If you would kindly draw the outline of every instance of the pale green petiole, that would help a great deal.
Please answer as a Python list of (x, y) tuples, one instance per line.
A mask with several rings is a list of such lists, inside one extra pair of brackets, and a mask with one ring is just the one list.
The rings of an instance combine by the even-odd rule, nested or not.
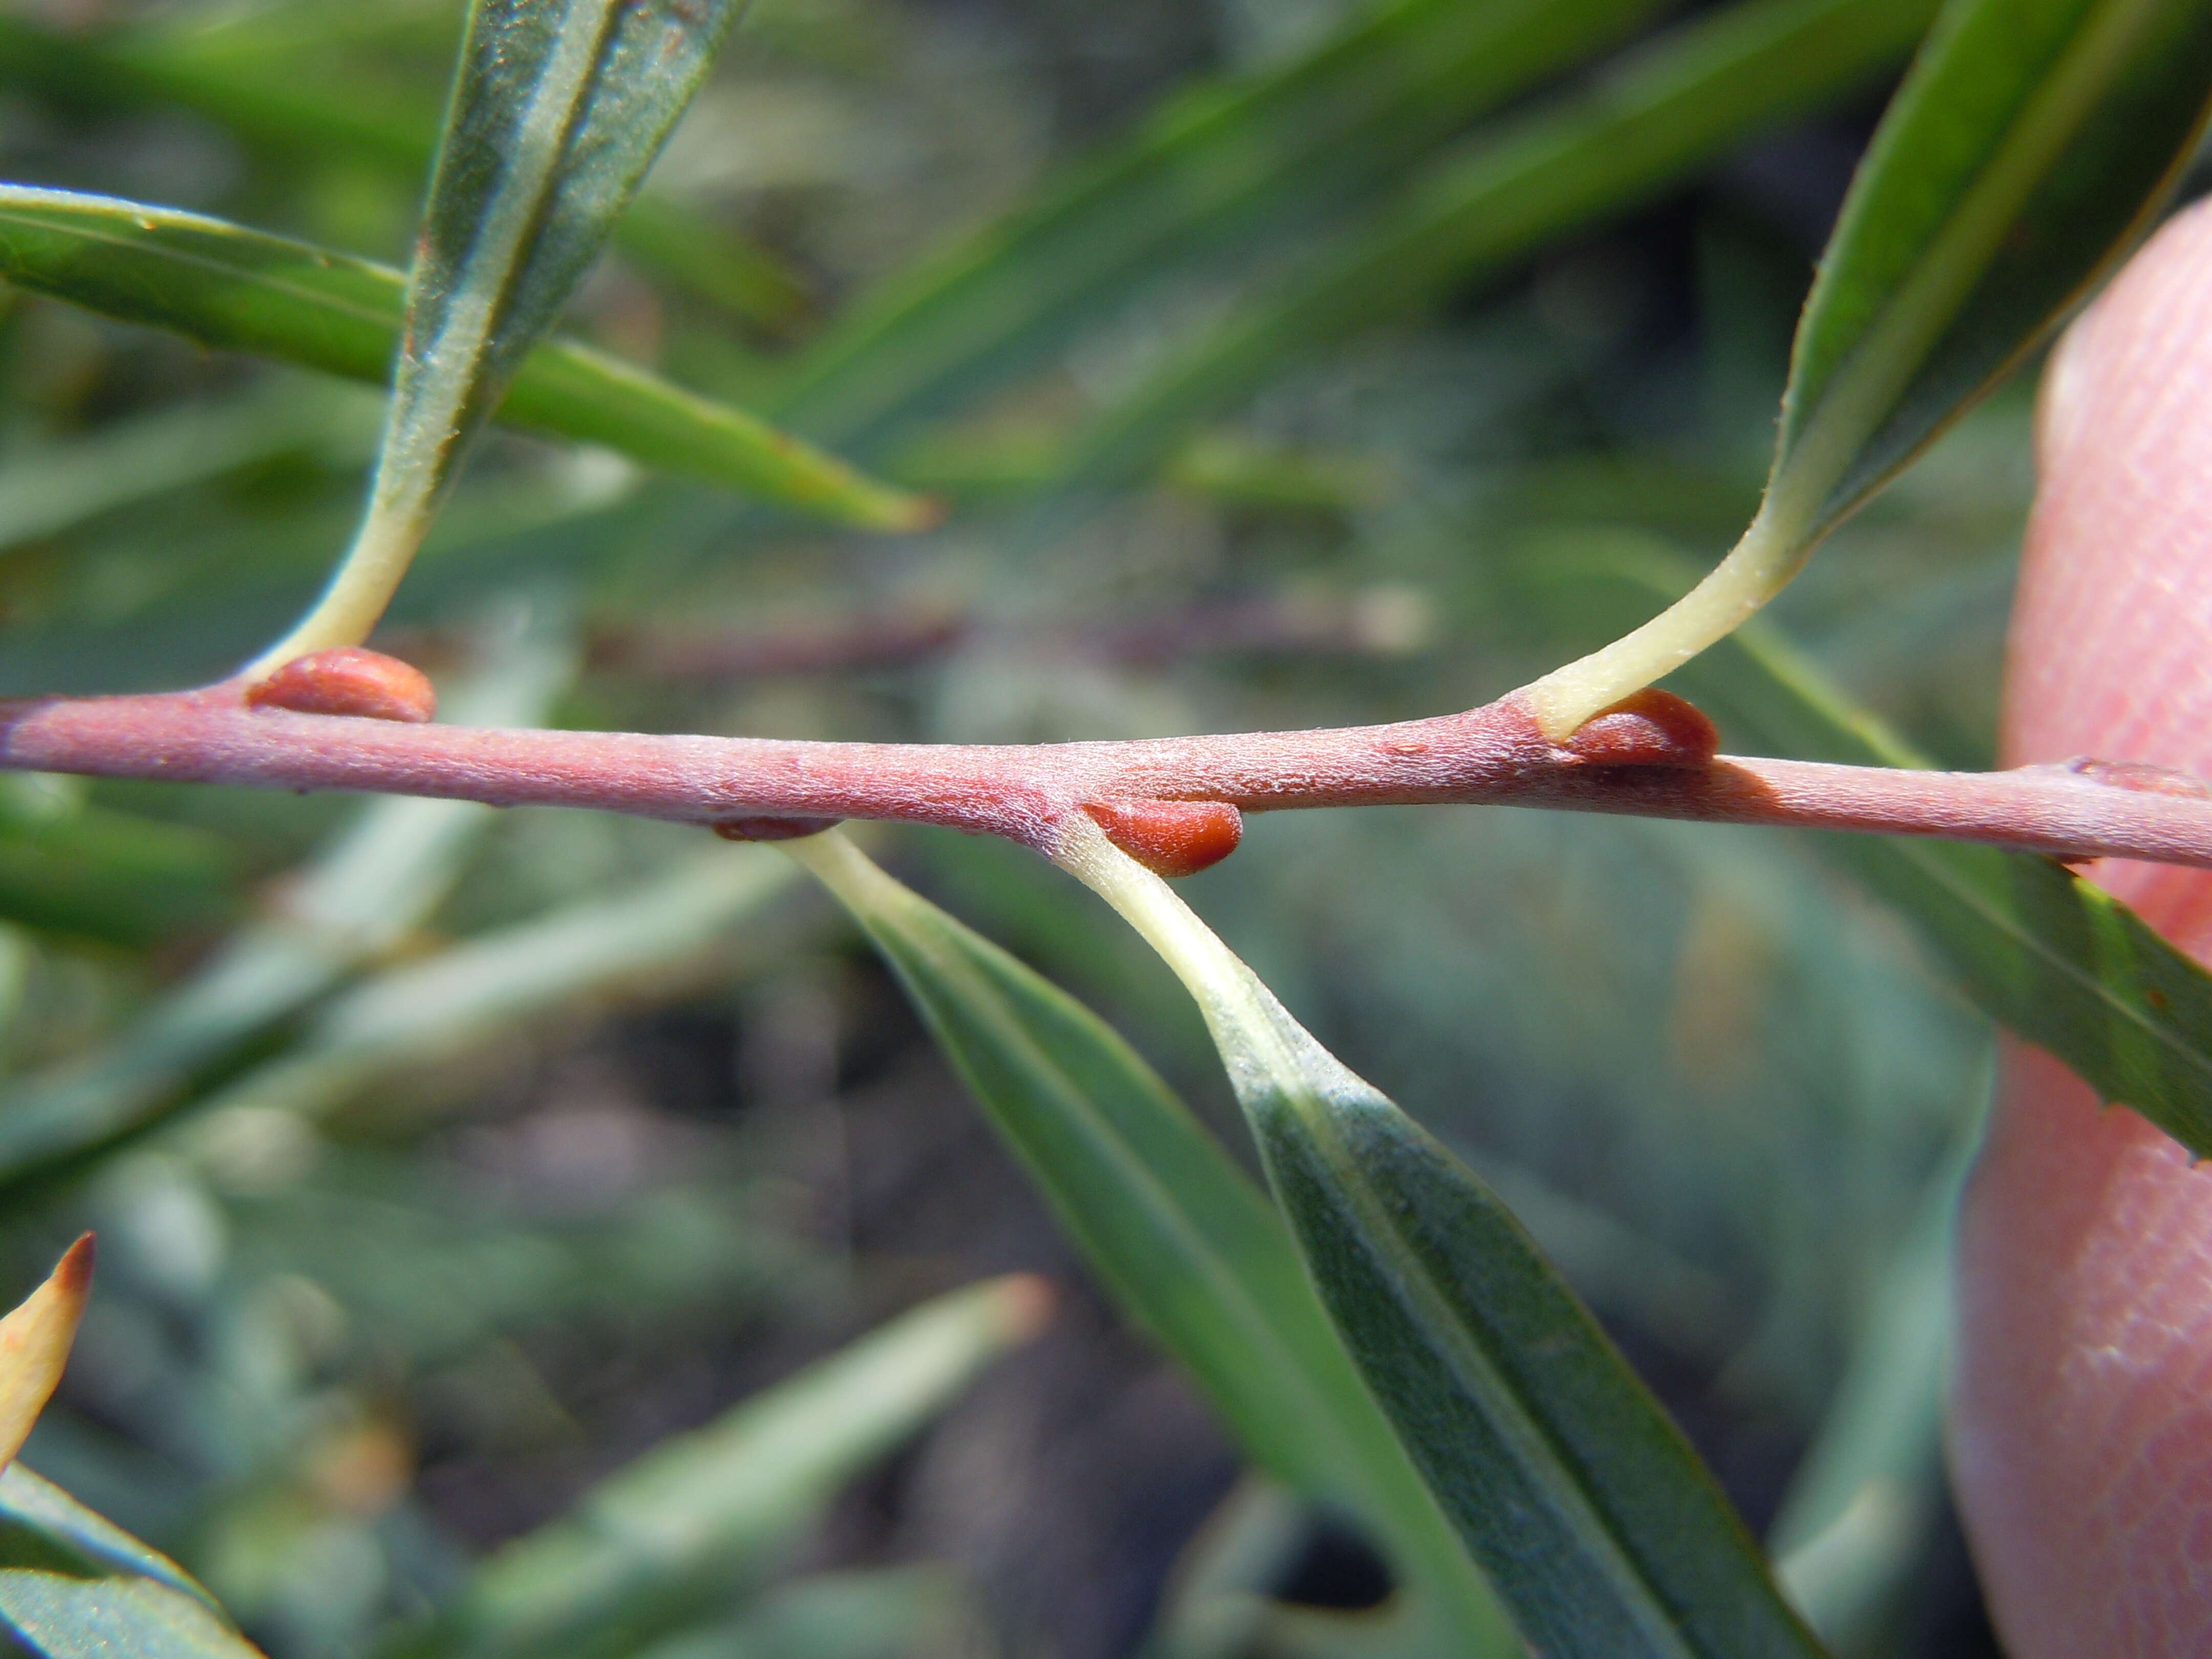
[[(459, 271), (425, 270), (419, 260), (410, 283), (409, 322), (368, 507), (354, 541), (316, 604), (292, 630), (241, 671), (245, 678), (261, 679), (291, 659), (319, 650), (362, 643), (375, 628), (430, 528), (465, 447), (470, 404), (485, 392), (483, 365), (514, 273), (525, 261), (562, 166), (574, 119), (599, 64), (609, 26), (619, 10), (619, 0), (571, 0), (558, 29), (556, 49), (518, 121), (505, 170)], [(416, 339), (426, 284), (457, 280), (429, 339)]]
[(1232, 952), (1162, 878), (1121, 852), (1087, 816), (1072, 812), (1063, 823), (1055, 860), (1105, 899), (1156, 951), (1195, 999), (1240, 1100), (1253, 1102), (1273, 1093), (1294, 1101), (1310, 1094), (1322, 1078), (1364, 1088), (1301, 1027), (1248, 965)]
[[(1594, 714), (1657, 680), (1742, 625), (1796, 575), (1820, 539), (1887, 474), (1856, 478), (1853, 472), (1984, 277), (2005, 239), (2137, 41), (2152, 4), (2111, 5), (2078, 39), (2014, 118), (2008, 134), (1826, 383), (1808, 390), (1792, 381), (1788, 404), (1810, 395), (1809, 415), (1798, 427), (1786, 405), (1783, 441), (1761, 507), (1739, 544), (1703, 581), (1668, 611), (1614, 642), (1543, 678), (1528, 689), (1535, 719), (1547, 737), (1561, 740)], [(1807, 306), (1808, 323), (1829, 297), (1818, 283)]]
[(1539, 728), (1553, 741), (1564, 740), (1593, 715), (1667, 675), (1747, 622), (1795, 575), (1811, 550), (1811, 544), (1777, 531), (1772, 492), (1735, 548), (1691, 591), (1661, 614), (1602, 648), (1561, 667), (1532, 684), (1527, 692)]

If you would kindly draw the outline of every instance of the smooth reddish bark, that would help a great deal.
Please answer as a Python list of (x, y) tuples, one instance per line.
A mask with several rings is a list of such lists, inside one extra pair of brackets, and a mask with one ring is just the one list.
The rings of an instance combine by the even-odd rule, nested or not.
[(921, 822), (1007, 836), (1049, 853), (1066, 813), (1113, 802), (1216, 802), (1246, 811), (1379, 804), (1507, 805), (1761, 824), (1946, 836), (2074, 858), (2117, 852), (2212, 868), (2212, 801), (2192, 780), (2144, 779), (2139, 769), (2045, 767), (1991, 774), (1918, 772), (1712, 755), (1711, 724), (1668, 693), (1643, 692), (1559, 744), (1540, 735), (1519, 694), (1464, 714), (1370, 727), (1028, 746), (855, 744), (589, 732), (483, 730), (250, 707), (234, 685), (184, 694), (19, 702), (0, 714), (0, 768), (308, 789), (374, 791), (513, 804), (564, 805), (735, 828), (762, 820), (871, 818)]

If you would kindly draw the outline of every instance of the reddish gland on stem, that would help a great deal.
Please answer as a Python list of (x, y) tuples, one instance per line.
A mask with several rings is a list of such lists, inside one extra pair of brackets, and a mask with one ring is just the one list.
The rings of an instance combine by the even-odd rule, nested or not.
[(710, 826), (716, 835), (732, 841), (763, 842), (798, 839), (820, 833), (831, 828), (842, 820), (830, 817), (750, 816), (716, 821)]
[(318, 651), (289, 661), (267, 678), (246, 689), (246, 702), (255, 708), (277, 708), (301, 713), (350, 716), (415, 723), (428, 722), (435, 713), (436, 699), (432, 684), (420, 670), (400, 659), (362, 647), (346, 647)]
[(1086, 802), (1083, 808), (1115, 846), (1157, 873), (1165, 877), (1189, 876), (1222, 860), (1236, 849), (1241, 841), (1242, 822), (1239, 809), (1225, 802), (1144, 799)]
[(1690, 702), (1669, 692), (1647, 687), (1595, 715), (1568, 738), (1564, 747), (1582, 759), (1594, 764), (1696, 769), (1711, 764), (1718, 752), (1718, 732), (1711, 720)]

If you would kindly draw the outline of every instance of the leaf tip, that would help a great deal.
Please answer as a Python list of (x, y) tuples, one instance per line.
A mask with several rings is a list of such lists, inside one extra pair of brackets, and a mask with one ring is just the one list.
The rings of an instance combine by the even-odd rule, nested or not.
[(887, 531), (913, 534), (937, 528), (949, 518), (951, 510), (949, 500), (939, 495), (900, 492), (887, 496), (874, 515), (878, 525)]
[(1048, 1279), (1033, 1272), (1009, 1275), (997, 1281), (991, 1288), (990, 1297), (997, 1328), (1009, 1346), (1025, 1343), (1041, 1333), (1051, 1321), (1057, 1306), (1059, 1294)]
[(53, 1271), (52, 1280), (62, 1295), (74, 1298), (79, 1311), (88, 1291), (96, 1263), (96, 1235), (88, 1231), (80, 1236), (64, 1254)]
[(95, 1255), (94, 1235), (87, 1232), (70, 1245), (46, 1280), (0, 1322), (0, 1466), (13, 1461), (63, 1375), (88, 1296)]

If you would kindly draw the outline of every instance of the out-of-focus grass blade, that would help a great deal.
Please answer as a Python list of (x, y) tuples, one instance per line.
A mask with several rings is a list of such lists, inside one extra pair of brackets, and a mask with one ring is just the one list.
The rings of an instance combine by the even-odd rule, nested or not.
[(1199, 1002), (1260, 1143), (1272, 1182), (1330, 1316), (1415, 1464), (1535, 1650), (1557, 1656), (1815, 1659), (1821, 1649), (1779, 1594), (1762, 1555), (1694, 1451), (1510, 1213), (1475, 1176), (1389, 1101), (1326, 1053), (1162, 880), (1092, 833), (1063, 848), (1062, 860), (1115, 904), (1182, 977)]
[[(475, 836), (490, 820), (492, 809), (471, 804), (393, 798), (368, 805), (353, 827), (298, 880), (283, 902), (281, 915), (240, 930), (207, 965), (162, 997), (105, 1047), (0, 1089), (0, 1188), (101, 1146), (163, 1112), (197, 1070), (216, 1061), (255, 1033), (298, 1011), (418, 926), (448, 890)], [(463, 724), (535, 725), (574, 672), (573, 653), (541, 627), (517, 629), (482, 676), (447, 700), (447, 714)]]
[(1003, 374), (1056, 346), (1133, 283), (1198, 246), (1285, 216), (1328, 210), (1380, 185), (1459, 125), (1547, 76), (1584, 60), (1672, 0), (1398, 0), (1382, 4), (1304, 57), (1239, 80), (1181, 94), (1152, 116), (1136, 134), (1081, 166), (1037, 203), (951, 248), (851, 314), (810, 351), (779, 407), (785, 419), (829, 442), (875, 445), (907, 422), (930, 414), (982, 378)]
[(82, 804), (71, 790), (52, 790), (29, 778), (0, 784), (0, 916), (39, 929), (135, 946), (234, 920), (240, 898), (234, 861), (222, 838), (191, 827)]
[(372, 453), (377, 418), (374, 404), (356, 392), (307, 380), (268, 391), (175, 405), (105, 426), (81, 438), (13, 446), (0, 469), (0, 546), (50, 536), (115, 508), (280, 456), (316, 451)]
[(1245, 1659), (1260, 1654), (1284, 1659), (1431, 1659), (1438, 1650), (1435, 1630), (1413, 1616), (1418, 1610), (1396, 1596), (1359, 1610), (1301, 1605), (1279, 1599), (1278, 1589), (1314, 1549), (1316, 1512), (1308, 1502), (1266, 1478), (1247, 1476), (1222, 1501), (1178, 1558), (1162, 1604), (1133, 1659)]
[(797, 872), (767, 850), (720, 848), (651, 884), (483, 935), (368, 979), (320, 1007), (285, 1054), (250, 1072), (200, 1104), (208, 1110), (243, 1104), (318, 1115), (390, 1069), (435, 1060), (533, 1014), (636, 979), (662, 975), (700, 953), (739, 922), (756, 917), (794, 883)]
[(844, 838), (832, 834), (786, 845), (834, 891), (884, 954), (982, 1107), (1027, 1165), (1088, 1259), (1123, 1303), (1195, 1376), (1252, 1455), (1306, 1494), (1342, 1504), (1371, 1527), (1399, 1570), (1427, 1600), (1433, 1628), (1461, 1654), (1513, 1651), (1500, 1616), (1330, 1332), (1279, 1223), (1250, 1182), (1145, 1062), (1087, 1009), (879, 870)]
[(988, 1362), (1034, 1334), (1049, 1308), (1044, 1285), (1022, 1274), (968, 1288), (903, 1315), (817, 1365), (744, 1402), (705, 1428), (667, 1440), (591, 1491), (568, 1516), (503, 1547), (477, 1568), (456, 1603), (422, 1631), (403, 1633), (378, 1650), (387, 1659), (593, 1659), (622, 1654), (729, 1603), (798, 1540), (840, 1486), (948, 1405)]
[(1964, 1183), (1981, 1141), (1983, 1108), (1994, 1081), (1994, 1066), (1986, 1068), (1973, 1109), (1964, 1114), (1952, 1151), (1930, 1179), (1913, 1223), (1876, 1282), (1846, 1370), (1790, 1486), (1769, 1537), (1783, 1589), (1823, 1638), (1843, 1653), (1874, 1653), (1901, 1593), (1917, 1570), (1941, 1500), (1942, 1393), (1952, 1348), (1954, 1265), (1957, 1212)]
[[(2124, 904), (2049, 859), (1929, 840), (1818, 834), (1808, 843), (1911, 916), (1971, 999), (2002, 1024), (2057, 1056), (2106, 1099), (2134, 1109), (2199, 1156), (2212, 1156), (2212, 975), (2160, 938)], [(1685, 665), (1672, 683), (1712, 713), (1731, 738), (1777, 755), (1867, 765), (1923, 767), (1926, 760), (1872, 715), (1851, 704), (1777, 631), (1754, 623)], [(1540, 560), (1534, 568), (1580, 613), (1607, 602), (1648, 605), (1681, 593), (1693, 568), (1684, 559), (1640, 538), (1613, 538)]]
[[(405, 279), (389, 267), (175, 210), (67, 192), (0, 185), (0, 274), (15, 285), (125, 320), (173, 331), (211, 347), (264, 356), (352, 379), (383, 383), (400, 335)], [(936, 517), (933, 503), (868, 479), (840, 460), (798, 442), (744, 411), (696, 395), (641, 368), (570, 340), (541, 343), (523, 362), (498, 410), (502, 421), (551, 435), (605, 445), (643, 462), (864, 527), (897, 530), (921, 528)]]
[(986, 1623), (967, 1586), (953, 1570), (940, 1565), (925, 1565), (819, 1573), (779, 1586), (725, 1626), (675, 1636), (644, 1650), (635, 1659), (919, 1659), (920, 1656), (985, 1655), (994, 1651)]
[(1431, 162), (1357, 233), (1344, 235), (1180, 350), (1076, 440), (1066, 469), (1072, 483), (1112, 483), (1142, 472), (1199, 422), (1231, 405), (1285, 363), (1367, 325), (1391, 321), (1433, 303), (1469, 277), (1523, 255), (1551, 238), (1649, 197), (1760, 128), (1854, 94), (1910, 50), (1936, 10), (1936, 0), (1745, 0), (1661, 33), (1600, 70), (1591, 82), (1480, 134), (1456, 155)]
[(259, 1651), (237, 1632), (210, 1595), (169, 1561), (18, 1463), (0, 1473), (0, 1626), (27, 1651), (55, 1659), (106, 1659), (120, 1653), (151, 1659), (259, 1659)]
[[(284, 67), (227, 62), (186, 50), (161, 30), (131, 28), (70, 34), (15, 14), (0, 14), (0, 81), (76, 110), (111, 112), (165, 105), (186, 109), (219, 125), (251, 149), (289, 165), (307, 153), (364, 160), (416, 184), (434, 157), (439, 112), (434, 103), (415, 109), (369, 101), (344, 88), (285, 79)], [(787, 330), (805, 315), (812, 302), (802, 281), (770, 252), (709, 223), (678, 202), (647, 193), (635, 199), (616, 223), (613, 241), (640, 264), (769, 331)]]
[(1547, 676), (1532, 693), (1547, 729), (1563, 732), (1707, 647), (1756, 611), (1796, 574), (1821, 538), (2039, 342), (2079, 295), (2128, 249), (2192, 155), (2212, 101), (2212, 9), (2199, 0), (1953, 0), (1887, 112), (1854, 182), (1799, 325), (1771, 476), (1759, 513), (1735, 550), (1680, 604), (1601, 652)]

